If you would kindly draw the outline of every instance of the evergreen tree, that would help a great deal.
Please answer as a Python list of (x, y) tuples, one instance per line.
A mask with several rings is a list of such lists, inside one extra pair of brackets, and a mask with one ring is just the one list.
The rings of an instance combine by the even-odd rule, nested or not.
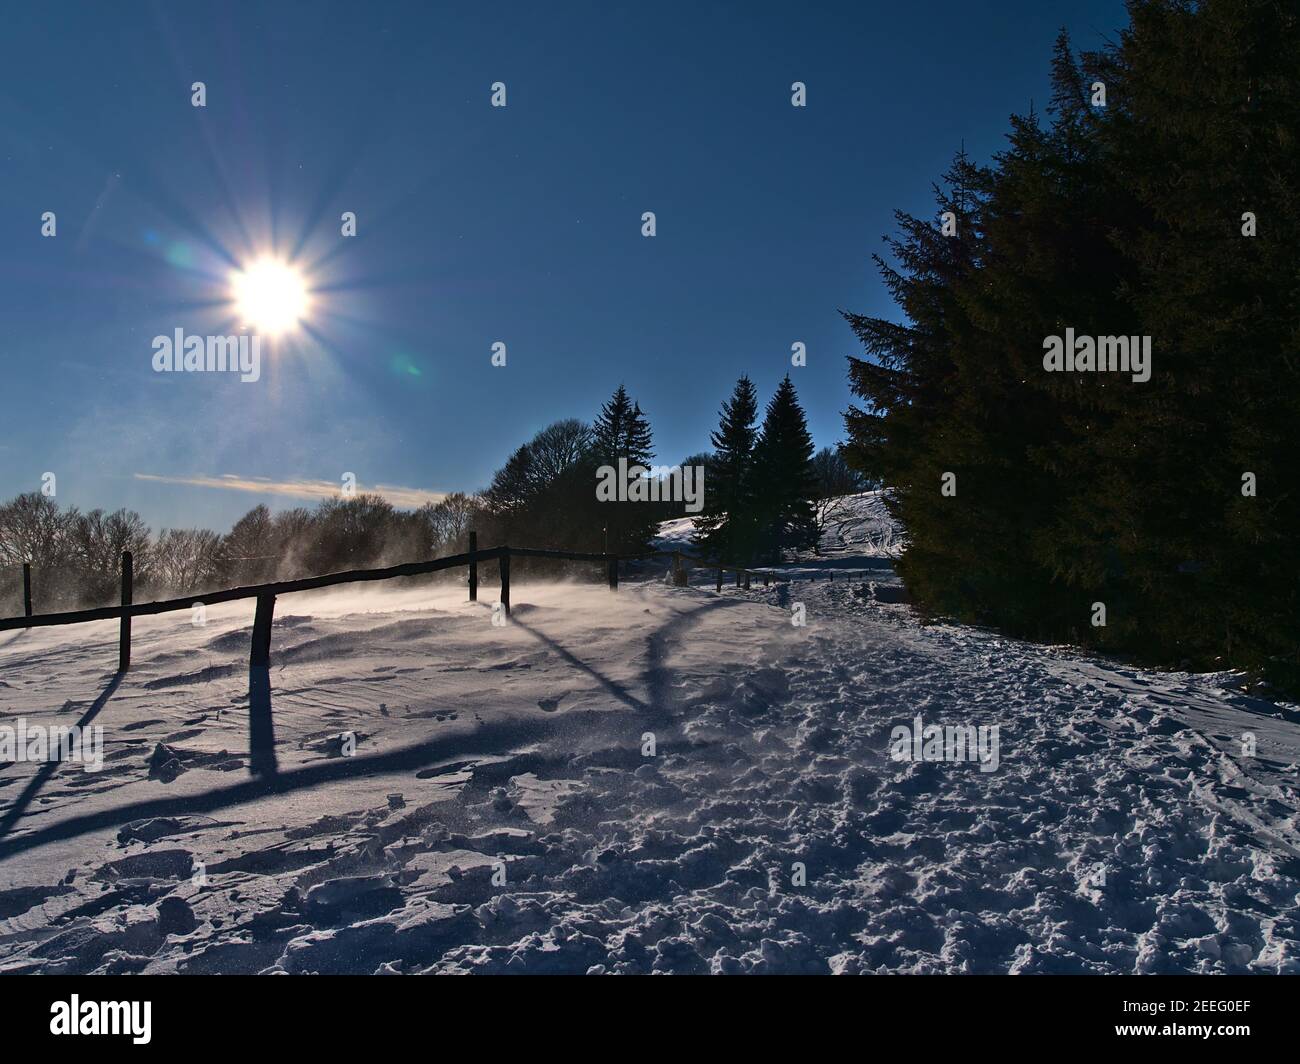
[[(1234, 663), (1300, 685), (1300, 584), (1294, 578), (1300, 494), (1284, 489), (1287, 458), (1300, 450), (1300, 390), (1293, 352), (1300, 321), (1294, 298), (1295, 247), (1300, 235), (1300, 168), (1294, 148), (1300, 121), (1300, 82), (1293, 76), (1300, 21), (1293, 7), (1259, 0), (1131, 0), (1132, 25), (1114, 46), (1076, 59), (1062, 35), (1053, 54), (1050, 118), (1014, 117), (1008, 147), (989, 168), (975, 168), (960, 155), (937, 197), (957, 232), (899, 215), (902, 236), (891, 243), (898, 266), (881, 264), (885, 279), (907, 322), (846, 315), (870, 357), (850, 360), (851, 387), (867, 406), (847, 411), (850, 461), (891, 488), (891, 505), (911, 539), (899, 568), (923, 610), (999, 625), (1019, 635), (1093, 642), (1155, 660), (1212, 668)], [(1072, 328), (1078, 336), (1150, 337), (1151, 377), (1142, 383), (1117, 372), (1044, 372), (1045, 343)], [(1106, 604), (1105, 626), (1088, 624), (1093, 602)], [(1274, 488), (1250, 495), (1247, 473)], [(1105, 107), (1089, 99), (1098, 81), (1106, 88)]]
[[(971, 330), (958, 290), (959, 283), (975, 271), (986, 248), (982, 219), (983, 200), (992, 175), (960, 153), (936, 190), (937, 210), (933, 222), (894, 212), (901, 236), (886, 239), (896, 265), (873, 255), (889, 293), (905, 314), (906, 322), (846, 313), (846, 319), (866, 350), (867, 359), (849, 358), (850, 389), (867, 403), (865, 409), (851, 406), (844, 416), (849, 439), (845, 449), (846, 459), (869, 478), (891, 488), (886, 500), (893, 515), (908, 529), (909, 549), (898, 565), (916, 601), (938, 612), (958, 610), (953, 594), (969, 567), (951, 553), (979, 529), (976, 515), (963, 527), (964, 514), (938, 492), (946, 473), (960, 473), (959, 482), (964, 485), (970, 454), (969, 427), (958, 425), (957, 398), (968, 384), (960, 380), (955, 339)], [(950, 236), (944, 232), (944, 215), (948, 216)]]
[[(1294, 573), (1300, 549), (1300, 495), (1289, 488), (1300, 443), (1300, 370), (1295, 357), (1300, 311), (1295, 298), (1300, 224), (1300, 79), (1296, 77), (1300, 16), (1295, 5), (1249, 0), (1207, 0), (1193, 7), (1168, 0), (1145, 0), (1130, 5), (1132, 23), (1117, 54), (1097, 61), (1125, 70), (1125, 92), (1100, 133), (1109, 151), (1132, 168), (1134, 190), (1146, 213), (1123, 247), (1139, 273), (1127, 296), (1153, 342), (1154, 375), (1112, 442), (1112, 452), (1142, 455), (1128, 467), (1114, 518), (1137, 548), (1127, 553), (1128, 578), (1141, 592), (1139, 647), (1177, 663), (1220, 668), (1224, 660), (1269, 674), (1300, 689), (1300, 584)], [(1256, 495), (1242, 494), (1246, 473), (1254, 475)]]
[[(593, 445), (592, 493), (594, 497), (597, 466), (608, 466), (619, 472), (621, 458), (630, 479), (638, 468), (648, 472), (653, 459), (652, 434), (647, 418), (638, 404), (629, 397), (622, 384), (604, 406), (592, 429)], [(658, 526), (658, 506), (649, 502), (609, 501), (598, 503), (595, 513), (600, 541), (593, 546), (614, 553), (632, 553), (645, 550)]]
[(638, 405), (630, 399), (622, 384), (603, 407), (593, 427), (593, 454), (602, 463), (616, 465), (620, 457), (625, 458), (629, 467), (639, 465), (648, 469), (653, 455), (651, 431), (647, 419)]
[(629, 466), (634, 464), (649, 469), (653, 459), (653, 438), (648, 419), (641, 409), (638, 403), (634, 403), (627, 421), (624, 446)]
[(706, 557), (742, 565), (750, 561), (756, 545), (756, 515), (752, 465), (756, 441), (757, 393), (749, 378), (743, 375), (736, 384), (732, 396), (721, 407), (719, 428), (709, 436), (715, 452), (710, 462), (705, 487), (705, 506), (702, 515), (696, 519), (694, 540)]
[(891, 244), (903, 269), (885, 276), (912, 319), (912, 325), (849, 317), (882, 366), (857, 361), (850, 368), (855, 391), (872, 402), (875, 420), (850, 410), (851, 455), (885, 469), (893, 510), (907, 528), (911, 546), (898, 567), (925, 608), (1033, 636), (1068, 630), (1085, 616), (1077, 603), (1120, 591), (1107, 583), (1109, 546), (1089, 538), (1078, 512), (1101, 512), (1104, 427), (1124, 400), (1112, 379), (1043, 373), (1043, 339), (1075, 325), (1079, 331), (1128, 334), (1132, 318), (1118, 295), (1125, 272), (1110, 229), (1128, 210), (1090, 136), (1093, 120), (1085, 107), (1080, 75), (1062, 38), (1053, 65), (1053, 104), (1046, 127), (1035, 115), (1013, 117), (1010, 145), (990, 169), (975, 168), (960, 154), (938, 193), (940, 211), (957, 220), (955, 236), (945, 235), (941, 225), (902, 217), (904, 239)]
[(793, 385), (787, 374), (766, 408), (761, 433), (754, 449), (753, 478), (759, 555), (778, 560), (785, 550), (811, 549), (816, 546), (817, 534), (813, 500), (817, 488), (813, 463), (815, 448)]

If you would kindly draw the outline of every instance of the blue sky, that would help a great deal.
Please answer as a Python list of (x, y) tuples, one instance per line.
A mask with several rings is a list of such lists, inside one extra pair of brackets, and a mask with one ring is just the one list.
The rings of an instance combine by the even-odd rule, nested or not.
[[(896, 208), (931, 214), (930, 186), (962, 143), (981, 161), (1002, 146), (1009, 113), (1046, 102), (1051, 41), (1064, 25), (1079, 47), (1095, 47), (1125, 24), (1120, 0), (814, 4), (148, 3), (22, 5), (7, 12), (0, 47), (0, 424), (0, 499), (40, 487), (43, 472), (56, 473), (58, 501), (83, 508), (132, 506), (155, 526), (225, 527), (254, 504), (295, 505), (355, 474), (361, 487), (387, 486), (396, 499), (482, 487), (510, 451), (549, 421), (591, 416), (621, 381), (650, 416), (661, 463), (701, 450), (736, 377), (749, 373), (765, 401), (788, 368), (792, 342), (807, 344), (808, 366), (790, 369), (819, 447), (842, 438), (846, 357), (858, 348), (837, 310), (894, 313), (871, 260)], [(227, 297), (231, 270), (268, 251), (298, 262), (314, 292), (305, 330), (264, 347), (262, 380), (152, 371), (153, 336), (236, 331)], [(791, 82), (807, 83), (807, 108), (791, 107)], [(341, 212), (357, 213), (358, 236), (340, 236)], [(490, 85), (505, 82), (507, 107), (490, 107)], [(41, 237), (42, 212), (56, 212), (57, 237)], [(191, 106), (192, 82), (206, 83), (207, 107)], [(657, 236), (641, 236), (642, 212), (656, 212)], [(507, 344), (507, 366), (489, 364), (495, 341)]]

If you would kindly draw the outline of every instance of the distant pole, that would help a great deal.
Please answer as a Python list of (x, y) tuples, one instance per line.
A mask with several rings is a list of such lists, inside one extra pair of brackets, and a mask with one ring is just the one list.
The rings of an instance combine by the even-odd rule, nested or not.
[[(124, 613), (120, 621), (119, 654), (119, 673), (129, 670), (131, 646), (131, 618), (129, 613)], [(121, 564), (121, 605), (125, 607), (132, 605), (133, 581), (133, 557), (131, 552), (127, 551), (122, 553)]]
[(609, 553), (608, 533), (608, 527), (604, 526), (602, 530), (604, 535), (604, 545), (603, 552), (607, 554)]
[(276, 596), (272, 594), (259, 594), (256, 599), (256, 606), (250, 656), (250, 666), (269, 667), (270, 662), (269, 657), (272, 623)]
[(687, 573), (681, 553), (677, 551), (673, 551), (673, 560), (672, 581), (674, 586), (680, 587), (684, 587), (688, 585), (688, 580)]
[(510, 555), (508, 547), (502, 547), (499, 561), (500, 583), (500, 600), (506, 616), (510, 616)]
[(23, 563), (23, 589), (24, 615), (31, 618), (33, 611), (32, 606), (31, 583), (31, 567), (30, 563)]
[[(476, 560), (471, 560), (469, 567), (469, 602), (477, 602), (478, 580), (478, 568)], [(469, 551), (472, 557), (477, 553), (477, 531), (469, 531)]]
[(618, 570), (618, 560), (617, 556), (610, 556), (608, 560), (608, 577), (609, 589), (612, 591), (618, 591), (618, 581), (619, 577)]

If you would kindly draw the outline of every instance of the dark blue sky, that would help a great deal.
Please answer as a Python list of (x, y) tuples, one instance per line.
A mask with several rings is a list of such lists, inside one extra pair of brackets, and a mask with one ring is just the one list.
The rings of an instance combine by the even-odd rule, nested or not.
[[(898, 208), (931, 214), (930, 186), (962, 142), (981, 161), (1002, 146), (1009, 113), (1046, 101), (1051, 41), (1065, 25), (1079, 47), (1094, 47), (1125, 23), (1121, 0), (814, 4), (102, 3), (10, 6), (0, 44), (0, 353), (0, 498), (39, 488), (42, 472), (56, 472), (59, 501), (84, 508), (134, 506), (153, 524), (223, 527), (258, 501), (287, 506), (354, 471), (360, 483), (436, 492), (479, 489), (518, 443), (560, 416), (590, 418), (621, 381), (650, 415), (661, 463), (701, 450), (737, 375), (750, 374), (765, 401), (788, 368), (792, 342), (807, 344), (808, 366), (790, 370), (819, 446), (840, 440), (847, 393), (844, 356), (858, 350), (837, 309), (894, 313), (870, 259)], [(265, 350), (262, 381), (152, 372), (153, 336), (233, 331), (226, 299), (230, 269), (267, 250), (299, 261), (315, 291), (309, 331)], [(339, 236), (341, 212), (357, 212), (359, 236)], [(57, 212), (58, 236), (40, 237), (41, 212)], [(507, 84), (507, 108), (488, 105), (492, 82)], [(807, 83), (808, 107), (789, 105), (794, 80)], [(206, 82), (207, 108), (191, 107), (191, 82)], [(657, 213), (658, 236), (641, 237), (642, 211)], [(508, 366), (489, 365), (494, 341), (507, 343)]]

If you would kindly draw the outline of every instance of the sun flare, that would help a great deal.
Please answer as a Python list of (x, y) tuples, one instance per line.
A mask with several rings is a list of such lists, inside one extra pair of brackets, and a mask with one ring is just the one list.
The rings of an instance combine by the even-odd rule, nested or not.
[(307, 284), (300, 272), (288, 264), (271, 258), (263, 258), (231, 274), (231, 294), (241, 323), (264, 335), (275, 336), (294, 330), (307, 314), (310, 304)]

